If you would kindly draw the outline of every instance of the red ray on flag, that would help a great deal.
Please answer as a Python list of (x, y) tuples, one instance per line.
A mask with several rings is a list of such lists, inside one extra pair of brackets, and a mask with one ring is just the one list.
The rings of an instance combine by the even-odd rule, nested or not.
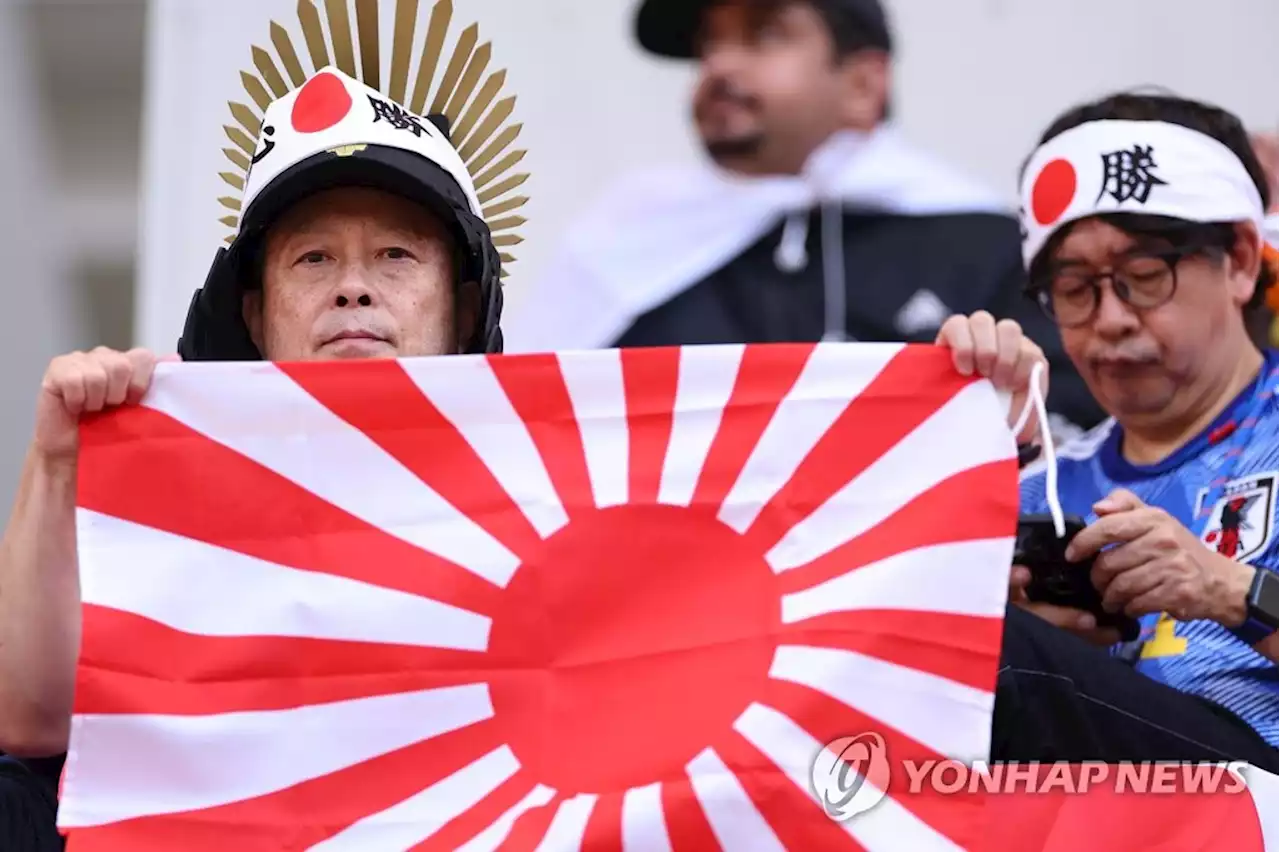
[(894, 748), (920, 759), (986, 755), (1017, 500), (1015, 447), (991, 384), (958, 376), (943, 350), (884, 343), (705, 347), (294, 365), (198, 364), (162, 369), (142, 406), (118, 410), (84, 424), (78, 525), (85, 621), (73, 730), (59, 818), (73, 852), (140, 850), (462, 850), (957, 849), (975, 842), (972, 806), (896, 794), (851, 822), (829, 820), (810, 784), (810, 766), (831, 740), (874, 730)]

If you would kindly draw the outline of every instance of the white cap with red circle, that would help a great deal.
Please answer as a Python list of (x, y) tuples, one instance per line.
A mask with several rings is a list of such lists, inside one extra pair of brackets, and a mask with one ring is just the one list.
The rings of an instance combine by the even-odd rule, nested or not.
[(1025, 170), (1020, 194), (1024, 262), (1028, 267), (1057, 230), (1080, 219), (1101, 214), (1132, 213), (1164, 216), (1194, 222), (1255, 222), (1261, 234), (1264, 213), (1261, 195), (1240, 158), (1221, 142), (1205, 134), (1179, 125), (1154, 121), (1103, 120), (1086, 123), (1060, 134), (1035, 151)]
[(474, 216), (481, 217), (481, 206), (471, 177), (461, 157), (443, 133), (429, 120), (415, 115), (364, 84), (330, 66), (317, 73), (300, 88), (273, 102), (265, 112), (260, 140), (246, 182), (242, 206), (245, 211), (271, 182), (294, 166), (321, 152), (347, 153), (371, 145), (401, 149), (422, 156), (447, 172), (459, 185)]

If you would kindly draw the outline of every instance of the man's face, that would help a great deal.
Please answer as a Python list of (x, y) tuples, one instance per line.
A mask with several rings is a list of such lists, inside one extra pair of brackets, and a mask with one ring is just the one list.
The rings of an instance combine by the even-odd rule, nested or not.
[[(1088, 298), (1077, 283), (1090, 274), (1125, 269), (1134, 292), (1147, 288), (1155, 292), (1171, 281), (1174, 286), (1172, 298), (1160, 306), (1140, 311), (1124, 303), (1116, 294), (1110, 278), (1100, 281), (1101, 292), (1092, 318), (1076, 327), (1060, 328), (1065, 349), (1101, 406), (1119, 418), (1139, 418), (1148, 422), (1175, 421), (1207, 395), (1211, 395), (1240, 353), (1234, 343), (1243, 339), (1242, 307), (1251, 296), (1258, 271), (1257, 256), (1249, 231), (1238, 236), (1236, 248), (1225, 256), (1197, 253), (1178, 259), (1173, 246), (1139, 241), (1102, 220), (1090, 219), (1076, 224), (1051, 257), (1060, 301)], [(1061, 306), (1058, 324), (1064, 325)]]
[(796, 0), (727, 0), (705, 11), (699, 40), (700, 72), (693, 103), (694, 121), (708, 154), (721, 166), (745, 174), (796, 174), (814, 149), (840, 128), (871, 129), (879, 122), (886, 99), (887, 59), (877, 51), (861, 51), (837, 61), (834, 42), (826, 22), (812, 6)]
[(463, 305), (456, 304), (453, 240), (443, 224), (423, 208), (397, 196), (366, 188), (340, 188), (312, 195), (286, 212), (268, 230), (265, 240), (262, 289), (245, 294), (245, 316), (252, 338), (269, 361), (294, 361), (351, 358), (386, 358), (449, 354), (460, 349), (460, 331), (470, 332), (478, 310), (477, 289), (471, 284), (461, 290)]

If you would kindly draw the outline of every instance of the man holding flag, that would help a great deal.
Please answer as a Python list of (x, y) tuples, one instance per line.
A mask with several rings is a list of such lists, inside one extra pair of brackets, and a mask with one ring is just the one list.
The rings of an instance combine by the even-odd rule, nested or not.
[[(273, 104), (266, 121), (277, 130), (260, 151), (246, 188), (245, 212), (239, 236), (229, 248), (219, 250), (204, 287), (196, 294), (178, 350), (182, 360), (309, 360), (407, 357), (501, 350), (499, 264), (466, 169), (440, 128), (423, 120), (415, 133), (375, 119), (383, 96), (335, 70), (325, 70), (297, 92)], [(58, 357), (50, 364), (39, 393), (35, 433), (3, 549), (0, 657), (0, 750), (21, 755), (55, 753), (65, 747), (79, 631), (74, 519), (79, 423), (84, 416), (136, 401), (148, 390), (158, 357), (142, 349), (124, 353), (101, 349)]]
[(741, 342), (836, 340), (929, 342), (950, 314), (985, 311), (1015, 320), (1047, 350), (1053, 379), (1048, 411), (1065, 434), (1094, 425), (1102, 414), (1061, 352), (1053, 328), (1022, 296), (1016, 219), (998, 198), (955, 168), (913, 145), (890, 118), (896, 45), (887, 10), (879, 0), (808, 0), (802, 3), (747, 0), (644, 0), (634, 11), (635, 40), (647, 55), (695, 64), (698, 78), (688, 107), (707, 162), (691, 168), (645, 170), (625, 177), (570, 226), (547, 271), (531, 283), (530, 295), (508, 325), (510, 348), (518, 352)]
[[(219, 251), (203, 288), (196, 293), (178, 350), (184, 361), (323, 361), (403, 358), (501, 352), (499, 263), (471, 179), (442, 128), (426, 120), (390, 122), (387, 96), (330, 67), (269, 107), (263, 119), (265, 134), (247, 179), (240, 232), (229, 248)], [(148, 392), (159, 358), (149, 351), (118, 352), (102, 349), (59, 357), (50, 364), (38, 396), (35, 434), (0, 556), (0, 751), (24, 757), (56, 755), (67, 748), (82, 624), (76, 517), (80, 425), (86, 417), (137, 403)], [(1015, 414), (1026, 397), (1033, 366), (1043, 362), (1042, 352), (1012, 323), (981, 313), (951, 322), (939, 342), (955, 347), (960, 372), (990, 377), (999, 390), (1012, 391)]]
[[(179, 349), (184, 360), (293, 360), (415, 356), (501, 350), (499, 262), (467, 171), (441, 128), (425, 120), (408, 130), (375, 121), (383, 95), (333, 70), (312, 77), (311, 85), (275, 104), (271, 116), (280, 132), (261, 149), (247, 189), (241, 235), (230, 248), (219, 250), (204, 288), (196, 293)], [(23, 757), (55, 755), (65, 751), (80, 625), (75, 519), (79, 423), (83, 417), (138, 400), (148, 389), (158, 357), (149, 351), (116, 352), (102, 348), (58, 357), (49, 366), (38, 398), (36, 429), (1, 558), (4, 674), (0, 678), (0, 751)], [(32, 760), (26, 766), (1, 760), (0, 815), (0, 836), (52, 833), (52, 825), (23, 815), (46, 801), (61, 761)]]

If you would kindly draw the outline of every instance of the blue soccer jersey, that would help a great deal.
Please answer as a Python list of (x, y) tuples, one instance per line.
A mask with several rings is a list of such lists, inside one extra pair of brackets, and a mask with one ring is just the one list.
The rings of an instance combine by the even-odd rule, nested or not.
[[(1268, 350), (1261, 373), (1205, 431), (1161, 463), (1148, 466), (1131, 465), (1120, 454), (1122, 429), (1111, 419), (1058, 450), (1058, 492), (1063, 511), (1093, 523), (1092, 504), (1117, 488), (1126, 488), (1148, 504), (1166, 510), (1216, 551), (1268, 571), (1278, 571), (1277, 524), (1277, 486), (1280, 409), (1276, 350)], [(1177, 622), (1165, 613), (1143, 616), (1139, 644), (1114, 646), (1112, 652), (1136, 658), (1135, 667), (1149, 677), (1224, 706), (1248, 722), (1274, 747), (1278, 740), (1278, 668), (1224, 626), (1208, 621)], [(1044, 464), (1039, 461), (1023, 470), (1021, 488), (1022, 512), (1046, 513)]]

